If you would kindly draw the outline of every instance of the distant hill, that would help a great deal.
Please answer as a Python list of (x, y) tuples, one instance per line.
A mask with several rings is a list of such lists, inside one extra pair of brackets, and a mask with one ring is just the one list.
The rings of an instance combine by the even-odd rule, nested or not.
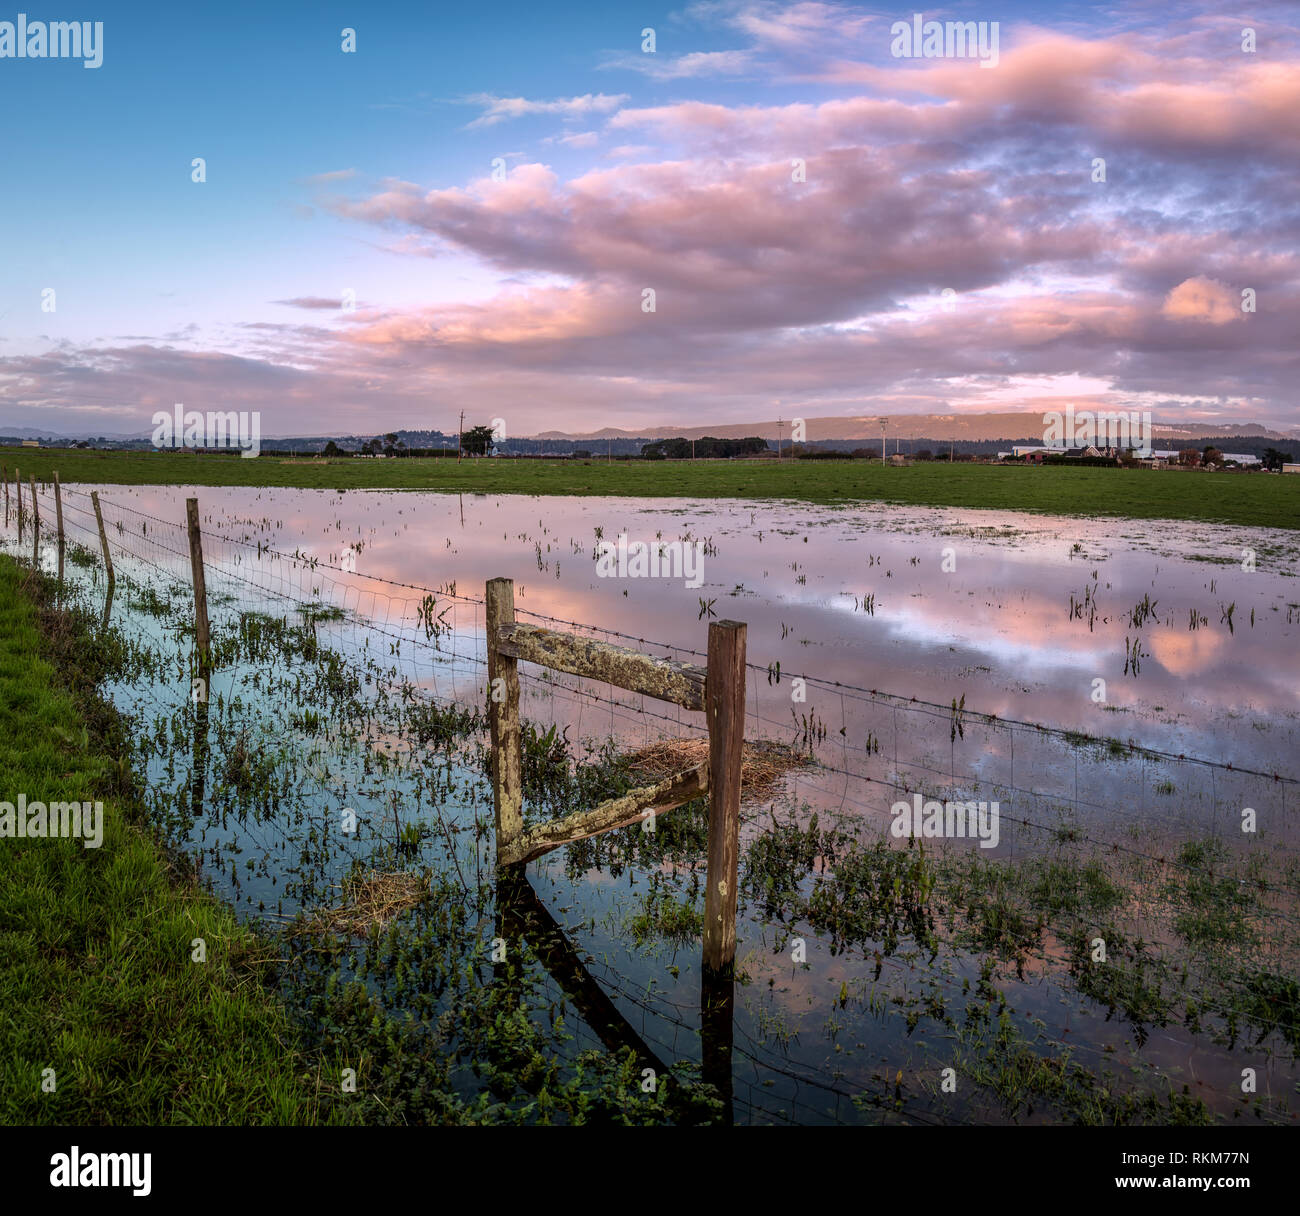
[[(1042, 412), (1037, 410), (998, 413), (886, 415), (886, 434), (889, 439), (984, 442), (1025, 440), (1043, 434)], [(699, 438), (708, 435), (719, 438), (741, 438), (754, 435), (776, 442), (778, 437), (788, 442), (791, 437), (791, 423), (788, 419), (699, 426), (658, 425), (632, 430), (611, 427), (588, 433), (547, 431), (532, 437), (541, 440), (568, 440), (578, 442), (593, 442), (617, 439)], [(880, 415), (803, 418), (806, 441), (812, 443), (828, 441), (881, 441)], [(1293, 441), (1300, 438), (1300, 426), (1283, 433), (1256, 423), (1215, 425), (1210, 423), (1155, 424), (1152, 431), (1155, 438), (1252, 436)]]

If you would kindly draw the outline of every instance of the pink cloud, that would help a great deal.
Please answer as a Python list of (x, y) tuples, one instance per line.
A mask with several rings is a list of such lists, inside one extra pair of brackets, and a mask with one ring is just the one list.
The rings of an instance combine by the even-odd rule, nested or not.
[(1223, 325), (1244, 319), (1240, 294), (1225, 284), (1201, 277), (1194, 277), (1184, 281), (1171, 290), (1164, 302), (1161, 315), (1174, 320), (1187, 320), (1217, 325)]

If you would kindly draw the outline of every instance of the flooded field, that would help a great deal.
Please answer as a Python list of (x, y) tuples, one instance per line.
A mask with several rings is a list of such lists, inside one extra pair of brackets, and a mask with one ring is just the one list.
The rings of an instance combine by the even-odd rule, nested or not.
[[(628, 1118), (752, 1122), (1289, 1122), (1299, 1106), (1300, 952), (1299, 712), (1300, 548), (1295, 532), (946, 510), (766, 503), (113, 486), (98, 489), (117, 580), (106, 625), (123, 656), (111, 699), (132, 718), (152, 812), (226, 900), (282, 941), (285, 991), (307, 1027), (348, 980), (437, 1062), (438, 1078), (466, 1102), (529, 1119), (571, 1119), (573, 1094), (591, 1091)], [(748, 623), (747, 742), (767, 745), (743, 802), (738, 972), (732, 1001), (703, 984), (699, 967), (705, 822), (700, 805), (553, 852), (528, 866), (526, 881), (496, 882), (485, 707), (484, 582), (512, 577), (519, 618), (701, 663), (710, 619)], [(523, 664), (525, 819), (536, 823), (624, 791), (675, 747), (704, 738), (703, 715)], [(894, 806), (915, 798), (995, 803), (998, 831), (986, 841), (896, 836)], [(107, 586), (88, 486), (64, 487), (68, 584), (101, 612)], [(192, 590), (184, 521), (186, 497), (199, 497), (216, 670), (202, 700), (194, 699)], [(612, 576), (597, 554), (621, 537), (696, 555), (700, 577)], [(52, 496), (42, 492), (41, 566), (56, 570)], [(31, 555), (31, 538), (6, 517), (6, 550)]]

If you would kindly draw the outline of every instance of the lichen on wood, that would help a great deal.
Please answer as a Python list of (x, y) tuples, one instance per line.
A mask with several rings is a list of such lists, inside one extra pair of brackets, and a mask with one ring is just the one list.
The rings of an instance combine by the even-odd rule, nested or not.
[(705, 667), (651, 656), (593, 639), (523, 624), (512, 624), (498, 629), (495, 644), (500, 653), (567, 673), (598, 680), (696, 710), (704, 709)]

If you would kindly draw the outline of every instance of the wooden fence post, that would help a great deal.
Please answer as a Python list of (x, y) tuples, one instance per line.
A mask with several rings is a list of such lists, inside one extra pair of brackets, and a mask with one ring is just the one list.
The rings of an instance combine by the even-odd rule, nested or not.
[(39, 563), (39, 511), (36, 488), (33, 474), (29, 474), (29, 483), (32, 503), (33, 517), (33, 568), (37, 567)]
[(65, 538), (62, 508), (61, 503), (61, 490), (58, 472), (53, 471), (53, 482), (56, 512), (57, 539), (58, 581), (62, 583), (64, 572), (64, 560)]
[(746, 626), (742, 623), (724, 620), (710, 623), (706, 683), (706, 715), (709, 734), (710, 782), (707, 877), (703, 939), (703, 961), (705, 968), (719, 971), (731, 969), (736, 951), (736, 924), (739, 820), (744, 727)]
[(206, 680), (212, 668), (205, 576), (201, 544), (201, 536), (197, 498), (188, 498), (187, 503), (187, 519), (195, 603), (195, 626), (198, 660), (201, 677)]
[(485, 607), (490, 731), (493, 760), (492, 764), (498, 864), (504, 851), (523, 831), (522, 804), (522, 766), (519, 707), (520, 689), (517, 659), (499, 652), (496, 645), (498, 631), (501, 627), (515, 624), (513, 579), (497, 578), (486, 583)]
[(23, 503), (21, 493), (21, 478), (20, 471), (16, 466), (15, 471), (15, 491), (17, 506), (17, 519), (19, 539), (21, 541), (24, 529), (24, 518)]
[(112, 590), (115, 582), (115, 576), (97, 491), (91, 491), (91, 497), (97, 522), (101, 546), (107, 574), (110, 602)]
[(3, 481), (5, 498), (5, 526), (8, 527), (10, 508), (10, 496), (6, 465), (0, 463), (0, 481)]

